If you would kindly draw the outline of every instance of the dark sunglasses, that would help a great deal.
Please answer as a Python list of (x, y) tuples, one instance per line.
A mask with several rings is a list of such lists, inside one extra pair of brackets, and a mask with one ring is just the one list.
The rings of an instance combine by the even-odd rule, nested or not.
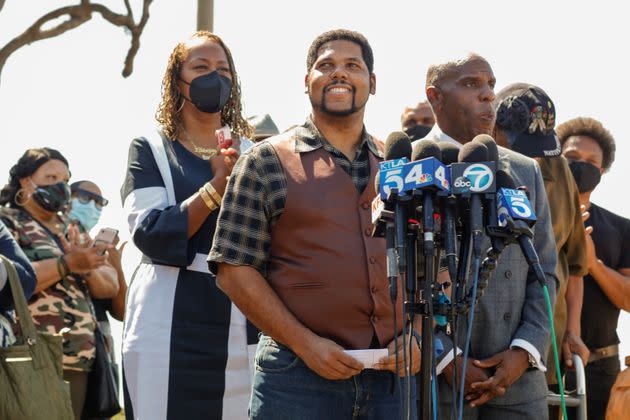
[(108, 205), (108, 200), (101, 196), (80, 188), (76, 188), (74, 192), (81, 203), (88, 204), (92, 200), (95, 202), (95, 206), (100, 209)]

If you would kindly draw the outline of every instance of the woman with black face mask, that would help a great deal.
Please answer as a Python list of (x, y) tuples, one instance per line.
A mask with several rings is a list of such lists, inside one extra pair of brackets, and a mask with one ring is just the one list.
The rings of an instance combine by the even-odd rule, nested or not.
[(64, 379), (70, 382), (72, 404), (76, 419), (80, 419), (84, 400), (88, 374), (95, 356), (94, 337), (95, 319), (90, 307), (91, 295), (101, 298), (116, 296), (117, 290), (116, 270), (106, 263), (107, 256), (98, 254), (104, 250), (92, 246), (90, 239), (80, 235), (77, 225), (72, 225), (63, 214), (64, 207), (69, 203), (70, 191), (67, 183), (70, 176), (67, 160), (56, 150), (48, 148), (28, 149), (10, 171), (9, 183), (0, 191), (0, 216), (32, 264), (37, 278), (35, 292), (28, 303), (35, 325), (43, 332), (63, 333), (63, 357)]
[(230, 51), (219, 37), (208, 32), (199, 32), (175, 47), (169, 58), (162, 86), (162, 100), (156, 115), (160, 128), (132, 141), (122, 197), (133, 242), (144, 255), (129, 284), (123, 338), (123, 370), (125, 390), (125, 411), (128, 419), (169, 419), (246, 418), (252, 373), (249, 368), (248, 344), (255, 344), (256, 332), (216, 284), (215, 277), (209, 272), (206, 260), (211, 247), (222, 196), (226, 188), (227, 180), (240, 153), (252, 144), (253, 129), (242, 115), (239, 82)]
[(592, 118), (579, 117), (568, 121), (558, 126), (557, 133), (562, 145), (562, 153), (568, 160), (579, 191), (580, 203), (585, 206), (590, 215), (586, 221), (586, 248), (589, 274), (584, 277), (584, 289), (581, 322), (582, 339), (591, 352), (585, 371), (588, 418), (592, 420), (604, 419), (611, 389), (620, 370), (619, 349), (620, 340), (616, 332), (620, 310), (630, 311), (630, 220), (591, 202), (591, 195), (601, 181), (601, 175), (611, 167), (615, 156), (615, 140), (609, 131), (598, 121)]

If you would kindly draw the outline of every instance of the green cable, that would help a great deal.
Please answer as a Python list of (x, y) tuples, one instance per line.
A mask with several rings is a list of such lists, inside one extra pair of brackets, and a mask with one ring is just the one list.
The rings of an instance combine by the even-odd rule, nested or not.
[(553, 321), (553, 314), (549, 295), (547, 286), (543, 285), (546, 300), (552, 339), (554, 359), (555, 360), (556, 374), (558, 382), (562, 408), (563, 412), (563, 418), (568, 419), (566, 408), (564, 392), (560, 370), (559, 359), (556, 340), (555, 337), (555, 331)]

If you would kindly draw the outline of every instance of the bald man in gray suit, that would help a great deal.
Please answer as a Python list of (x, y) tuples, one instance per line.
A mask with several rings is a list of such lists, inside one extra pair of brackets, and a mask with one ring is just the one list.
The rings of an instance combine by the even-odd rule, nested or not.
[[(503, 252), (485, 290), (476, 307), (465, 384), (464, 419), (547, 419), (545, 367), (544, 362), (550, 339), (550, 329), (544, 292), (524, 258), (518, 245), (509, 245)], [(448, 142), (460, 147), (480, 134), (493, 135), (496, 114), (493, 107), (495, 79), (491, 66), (483, 57), (472, 54), (459, 60), (430, 66), (427, 73), (426, 94), (436, 116), (436, 124), (426, 138)], [(511, 175), (517, 185), (527, 186), (537, 218), (533, 242), (543, 268), (553, 307), (555, 301), (557, 282), (555, 271), (557, 258), (546, 193), (539, 167), (534, 160), (499, 146), (499, 168)], [(446, 350), (437, 360), (441, 417), (450, 418), (452, 403), (453, 357), (451, 337), (443, 334), (439, 336)], [(459, 346), (464, 347), (468, 318), (460, 317), (457, 333)], [(457, 377), (461, 376), (462, 357), (458, 356)], [(489, 249), (490, 240), (484, 236), (482, 250)]]

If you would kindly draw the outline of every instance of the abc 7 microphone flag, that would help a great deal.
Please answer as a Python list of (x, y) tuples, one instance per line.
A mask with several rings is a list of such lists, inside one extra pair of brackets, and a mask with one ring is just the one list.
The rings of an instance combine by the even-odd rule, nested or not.
[(485, 162), (481, 163), (459, 163), (451, 165), (452, 190), (453, 194), (480, 193), (491, 192), (495, 192), (495, 178), (494, 174), (496, 169), (494, 162)]

